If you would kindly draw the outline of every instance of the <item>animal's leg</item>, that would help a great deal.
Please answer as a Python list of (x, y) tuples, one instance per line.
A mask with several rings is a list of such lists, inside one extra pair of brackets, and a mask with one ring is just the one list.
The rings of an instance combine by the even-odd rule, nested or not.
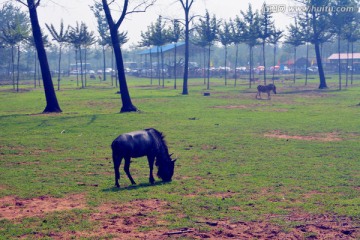
[(148, 156), (148, 162), (150, 171), (149, 176), (149, 182), (152, 184), (154, 184), (155, 181), (153, 175), (153, 167), (155, 158), (152, 156)]
[(125, 161), (124, 170), (132, 184), (136, 184), (132, 177), (130, 173), (130, 162), (131, 158), (129, 157), (125, 157)]
[(270, 92), (268, 92), (268, 99), (270, 100), (271, 99)]
[(122, 159), (123, 158), (119, 156), (113, 152), (113, 160), (115, 176), (115, 186), (119, 188), (120, 187), (119, 183), (120, 175), (119, 169)]

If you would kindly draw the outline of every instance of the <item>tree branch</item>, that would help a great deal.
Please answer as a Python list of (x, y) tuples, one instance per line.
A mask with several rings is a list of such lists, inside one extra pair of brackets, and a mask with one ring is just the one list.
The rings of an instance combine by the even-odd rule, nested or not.
[(181, 3), (184, 10), (186, 10), (186, 7), (183, 1), (184, 0), (180, 0), (180, 4)]
[(121, 15), (119, 19), (115, 24), (116, 28), (118, 29), (125, 18), (126, 14), (127, 16), (127, 11), (129, 0), (124, 0), (124, 4)]
[(119, 19), (115, 24), (118, 29), (119, 27), (127, 15), (135, 13), (139, 13), (146, 12), (149, 7), (153, 6), (156, 1), (157, 0), (144, 0), (133, 8), (132, 10), (128, 11), (129, 4), (129, 0), (124, 0), (124, 6), (122, 10), (122, 13)]
[(199, 17), (204, 17), (200, 15), (196, 15), (192, 16), (189, 20), (190, 23), (194, 18)]
[(27, 8), (28, 6), (28, 5), (22, 1), (20, 0), (15, 0), (18, 2), (26, 6)]
[(194, 2), (194, 0), (190, 0), (192, 1), (190, 3), (188, 8), (189, 10)]

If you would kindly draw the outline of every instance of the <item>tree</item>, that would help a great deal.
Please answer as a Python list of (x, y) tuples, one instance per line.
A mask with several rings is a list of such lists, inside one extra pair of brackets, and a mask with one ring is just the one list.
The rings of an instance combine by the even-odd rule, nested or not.
[(308, 72), (309, 54), (309, 44), (311, 44), (311, 34), (310, 17), (309, 12), (304, 13), (306, 14), (300, 15), (299, 16), (299, 24), (300, 32), (302, 32), (302, 39), (303, 41), (306, 45), (306, 57), (305, 76), (305, 85), (307, 85), (308, 79)]
[(181, 4), (183, 8), (185, 16), (184, 20), (185, 30), (185, 55), (184, 70), (183, 85), (183, 89), (182, 94), (184, 95), (188, 95), (188, 76), (189, 58), (189, 46), (190, 42), (189, 40), (190, 28), (190, 24), (192, 20), (194, 17), (190, 17), (190, 11), (192, 6), (195, 1), (196, 0), (178, 0)]
[[(127, 32), (122, 32), (118, 33), (119, 43), (121, 48), (125, 43), (129, 42), (128, 41)], [(114, 49), (112, 45), (111, 38), (108, 38), (109, 44), (107, 45), (110, 45), (112, 49), (112, 55), (111, 53), (112, 59), (112, 63), (111, 65), (113, 70), (114, 66)], [(118, 76), (117, 71), (114, 72), (116, 73), (115, 80), (116, 80), (115, 82), (116, 88), (118, 85)], [(113, 75), (115, 74), (111, 74), (112, 85), (113, 87)]]
[(103, 9), (102, 4), (96, 1), (94, 5), (90, 7), (94, 14), (96, 18), (97, 22), (97, 28), (99, 35), (98, 43), (101, 47), (102, 45), (103, 63), (103, 80), (106, 81), (106, 51), (106, 46), (107, 46), (111, 43), (111, 39), (110, 35), (109, 28)]
[(358, 27), (360, 23), (360, 16), (357, 14), (355, 19), (351, 22), (347, 24), (346, 25), (344, 31), (344, 38), (351, 46), (351, 84), (353, 84), (354, 63), (354, 43), (360, 40), (360, 31)]
[(219, 38), (221, 43), (224, 47), (225, 53), (225, 58), (224, 62), (225, 70), (224, 81), (225, 79), (225, 85), (227, 85), (227, 61), (228, 47), (233, 41), (233, 36), (231, 30), (232, 21), (228, 22), (225, 21), (222, 25), (222, 27), (219, 31)]
[[(109, 27), (103, 9), (102, 4), (98, 2), (95, 2), (93, 6), (90, 6), (90, 8), (93, 12), (97, 20), (97, 28), (99, 35), (98, 43), (101, 47), (102, 45), (103, 63), (103, 80), (106, 81), (106, 46), (112, 46), (112, 44)], [(120, 45), (121, 45), (125, 44), (128, 40), (127, 36), (127, 32), (121, 32), (118, 34)], [(111, 64), (113, 69), (113, 61), (114, 51), (112, 47), (112, 59), (111, 57), (112, 64)], [(111, 74), (112, 86), (113, 84), (113, 74)], [(116, 78), (116, 87), (117, 85), (117, 76)]]
[(249, 47), (249, 69), (250, 67), (249, 76), (250, 76), (249, 81), (249, 86), (251, 89), (251, 83), (254, 77), (253, 76), (253, 47), (259, 44), (258, 37), (259, 39), (259, 31), (260, 25), (259, 27), (260, 22), (259, 15), (258, 11), (253, 12), (251, 4), (249, 4), (247, 12), (240, 11), (243, 19), (244, 27), (244, 41)]
[(21, 22), (20, 17), (22, 16), (18, 14), (15, 14), (15, 19), (12, 20), (7, 23), (6, 28), (2, 29), (2, 33), (0, 37), (4, 43), (9, 45), (10, 47), (11, 45), (12, 73), (13, 87), (15, 91), (15, 71), (14, 52), (15, 46), (17, 49), (18, 56), (17, 59), (17, 73), (16, 90), (18, 93), (19, 89), (19, 76), (20, 70), (19, 72), (20, 52), (20, 46), (21, 42), (27, 39), (29, 34), (29, 27), (27, 22)]
[(169, 28), (168, 33), (169, 42), (175, 43), (174, 44), (174, 89), (178, 88), (177, 87), (177, 48), (177, 44), (181, 38), (182, 36), (181, 32), (183, 31), (182, 27), (180, 25), (178, 20), (177, 19), (173, 19), (172, 22), (172, 26)]
[(141, 32), (141, 38), (142, 38), (139, 44), (140, 47), (149, 47), (150, 63), (150, 83), (152, 86), (153, 74), (153, 70), (152, 57), (151, 46), (154, 45), (152, 41), (153, 40), (151, 36), (151, 30), (149, 25), (147, 32)]
[(275, 77), (274, 79), (275, 72), (276, 58), (277, 43), (278, 44), (283, 36), (283, 31), (276, 29), (274, 25), (269, 38), (268, 41), (271, 44), (273, 44), (273, 65), (272, 76), (273, 84), (274, 84)]
[(61, 62), (62, 48), (64, 43), (68, 42), (68, 31), (69, 27), (68, 26), (65, 30), (64, 27), (63, 21), (62, 19), (60, 25), (60, 29), (58, 32), (55, 28), (52, 23), (50, 26), (47, 23), (46, 26), (47, 28), (55, 41), (59, 43), (59, 50), (58, 69), (58, 90), (60, 90), (61, 71)]
[(3, 40), (3, 37), (2, 30), (6, 29), (9, 23), (13, 22), (17, 19), (19, 19), (19, 23), (22, 24), (28, 24), (29, 22), (29, 18), (26, 14), (26, 13), (21, 10), (20, 7), (14, 5), (10, 2), (9, 2), (2, 5), (1, 4), (0, 13), (0, 54), (1, 58), (0, 59), (0, 65), (3, 65), (8, 64), (8, 69), (7, 74), (10, 78), (10, 72), (11, 72), (10, 68), (12, 68), (11, 63), (12, 62), (11, 55), (11, 49), (8, 48), (9, 44), (5, 44), (7, 43)]
[[(162, 16), (159, 16), (155, 24), (151, 24), (150, 28), (151, 30), (150, 36), (152, 44), (153, 43), (156, 47), (157, 45), (157, 51), (158, 61), (157, 68), (158, 72), (159, 84), (160, 86), (160, 78), (162, 78), (162, 87), (164, 87), (164, 70), (163, 72), (164, 66), (164, 58), (163, 53), (162, 46), (168, 42), (169, 42), (168, 32), (166, 28), (165, 27), (165, 23), (163, 23)], [(161, 66), (161, 70), (160, 72), (159, 57), (159, 50), (160, 48)]]
[(297, 21), (297, 18), (295, 18), (295, 24), (290, 24), (290, 26), (288, 28), (288, 35), (286, 39), (286, 42), (294, 47), (294, 61), (293, 70), (294, 72), (293, 79), (294, 84), (296, 80), (296, 69), (297, 47), (303, 44), (302, 36), (302, 32), (301, 34)]
[(46, 106), (43, 113), (62, 112), (57, 100), (57, 99), (53, 84), (50, 70), (45, 49), (44, 47), (41, 29), (39, 24), (37, 12), (37, 8), (40, 4), (41, 0), (27, 0), (25, 3), (25, 0), (16, 0), (27, 7), (29, 11), (30, 18), (34, 40), (36, 47), (41, 70), (46, 100)]
[(110, 4), (118, 1), (113, 0), (109, 5), (107, 0), (102, 0), (103, 7), (109, 28), (113, 47), (116, 60), (117, 69), (122, 102), (123, 105), (120, 112), (132, 112), (138, 110), (132, 103), (128, 89), (126, 79), (123, 58), (119, 40), (118, 35), (118, 31), (126, 16), (133, 13), (141, 12), (145, 12), (147, 8), (154, 4), (155, 0), (143, 0), (136, 5), (131, 11), (129, 8), (129, 0), (123, 0), (123, 6), (120, 12), (120, 17), (115, 21), (113, 18), (110, 8)]
[(263, 8), (261, 16), (260, 14), (259, 25), (259, 37), (262, 41), (263, 64), (264, 68), (264, 83), (266, 86), (266, 64), (265, 49), (265, 45), (270, 36), (271, 36), (272, 32), (271, 33), (274, 24), (272, 20), (271, 12), (267, 10), (267, 6), (265, 2), (263, 5)]
[(218, 23), (214, 14), (212, 18), (207, 10), (204, 19), (200, 19), (199, 21), (200, 21), (199, 25), (197, 27), (197, 31), (200, 37), (201, 41), (207, 44), (208, 48), (208, 53), (207, 84), (207, 89), (210, 89), (210, 73), (211, 57), (210, 59), (211, 53), (211, 47), (217, 39), (218, 37)]
[(234, 23), (231, 24), (232, 36), (232, 42), (235, 44), (236, 48), (235, 65), (234, 67), (235, 71), (234, 75), (235, 75), (234, 87), (236, 87), (237, 81), (237, 70), (238, 62), (239, 44), (241, 43), (245, 40), (244, 37), (245, 25), (243, 20), (238, 16), (236, 16)]
[(320, 80), (319, 89), (323, 89), (327, 88), (326, 80), (323, 67), (320, 48), (320, 45), (328, 40), (332, 36), (329, 32), (330, 27), (329, 14), (327, 11), (317, 11), (317, 9), (320, 9), (325, 6), (328, 6), (330, 0), (297, 0), (301, 3), (306, 6), (309, 10), (309, 19), (311, 30), (309, 34), (309, 38), (314, 46), (315, 50), (317, 64), (318, 68), (319, 78)]
[(206, 58), (207, 52), (206, 48), (208, 45), (205, 39), (204, 39), (196, 32), (192, 32), (191, 41), (194, 45), (198, 46), (202, 49), (203, 53), (203, 68), (202, 72), (204, 83), (204, 85), (206, 85), (207, 75), (206, 77), (205, 71), (207, 67)]
[[(34, 73), (33, 77), (34, 81), (34, 88), (36, 88), (36, 82), (38, 79), (38, 85), (40, 88), (41, 84), (41, 78), (40, 69), (38, 72), (38, 59), (37, 55), (36, 46), (34, 41), (34, 37), (32, 35), (30, 36), (29, 36), (27, 40), (28, 46), (34, 49)], [(45, 48), (46, 48), (50, 46), (50, 43), (48, 39), (48, 35), (44, 34), (43, 33), (42, 40)]]
[(85, 88), (87, 85), (87, 52), (87, 48), (95, 43), (96, 41), (93, 31), (88, 31), (88, 29), (86, 26), (83, 30), (84, 40), (83, 38), (82, 44), (84, 47), (84, 57), (85, 67), (84, 71), (85, 81)]
[[(331, 31), (337, 36), (338, 50), (338, 66), (339, 86), (339, 90), (341, 90), (342, 86), (341, 65), (341, 60), (340, 56), (341, 50), (341, 39), (343, 36), (343, 31), (346, 27), (343, 26), (349, 23), (350, 23), (354, 20), (355, 16), (355, 10), (354, 12), (344, 11), (332, 11), (330, 15), (330, 21)], [(350, 7), (350, 6), (355, 8), (357, 13), (358, 9), (356, 6), (357, 6), (355, 2), (351, 0), (332, 0), (330, 4), (331, 7), (335, 9), (341, 8), (345, 6)], [(348, 66), (345, 67), (348, 68)]]
[[(89, 46), (95, 43), (95, 39), (93, 31), (89, 31), (87, 25), (84, 23), (82, 21), (80, 25), (77, 21), (76, 26), (77, 27), (70, 27), (69, 29), (68, 38), (67, 38), (70, 43), (75, 47), (76, 53), (79, 52), (80, 60), (80, 72), (81, 78), (82, 88), (86, 88), (86, 62), (87, 46)], [(85, 64), (83, 64), (82, 51), (82, 45), (84, 49)], [(77, 56), (75, 56), (76, 58), (76, 68), (77, 66)], [(77, 79), (78, 77), (79, 71), (77, 71)], [(85, 83), (84, 80), (84, 75), (85, 77)]]
[(78, 52), (80, 56), (80, 70), (81, 80), (82, 86), (80, 87), (84, 88), (83, 73), (82, 55), (81, 52), (81, 46), (84, 41), (85, 37), (84, 32), (85, 23), (81, 22), (81, 24), (80, 25), (77, 21), (75, 27), (70, 26), (69, 29), (68, 38), (68, 42), (70, 43), (74, 46), (75, 50), (75, 61), (77, 73), (77, 86), (79, 86), (79, 72), (77, 58)]

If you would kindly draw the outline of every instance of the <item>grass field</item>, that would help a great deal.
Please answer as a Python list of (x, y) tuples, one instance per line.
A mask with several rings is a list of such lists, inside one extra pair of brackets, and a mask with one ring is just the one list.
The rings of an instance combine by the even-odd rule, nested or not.
[[(360, 124), (360, 85), (357, 79), (353, 85), (338, 92), (335, 76), (328, 81), (329, 89), (317, 90), (318, 82), (314, 78), (306, 87), (301, 79), (295, 84), (290, 81), (277, 84), (278, 92), (271, 100), (255, 100), (255, 87), (249, 88), (245, 82), (234, 88), (230, 79), (228, 86), (224, 86), (223, 79), (211, 79), (211, 96), (202, 96), (205, 89), (201, 79), (190, 79), (189, 96), (181, 96), (181, 86), (176, 90), (172, 89), (173, 80), (166, 80), (166, 89), (149, 84), (149, 79), (128, 78), (133, 103), (142, 111), (135, 113), (120, 114), (121, 102), (116, 89), (107, 83), (90, 80), (87, 89), (76, 88), (76, 81), (64, 80), (57, 95), (63, 114), (40, 114), (45, 106), (42, 88), (33, 89), (31, 85), (21, 85), (19, 93), (12, 92), (12, 86), (0, 86), (0, 239), (169, 239), (335, 239), (360, 239)], [(120, 190), (115, 187), (110, 145), (113, 139), (122, 133), (150, 127), (156, 128), (165, 134), (169, 149), (178, 158), (172, 183), (163, 184), (158, 178), (155, 185), (148, 184), (148, 168), (146, 158), (132, 159), (131, 172), (138, 185), (132, 186), (121, 168)]]

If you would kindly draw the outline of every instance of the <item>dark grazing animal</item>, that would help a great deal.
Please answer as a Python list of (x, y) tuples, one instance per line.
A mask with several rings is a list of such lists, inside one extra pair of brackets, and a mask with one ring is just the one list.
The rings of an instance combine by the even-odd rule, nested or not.
[(270, 93), (272, 90), (275, 95), (276, 93), (276, 86), (273, 84), (268, 84), (270, 85), (262, 86), (264, 85), (259, 85), (257, 88), (258, 91), (256, 95), (256, 99), (257, 99), (259, 95), (260, 99), (261, 99), (261, 92), (269, 94), (268, 95), (268, 99), (271, 99), (270, 94)]
[(111, 146), (115, 175), (115, 183), (116, 187), (120, 187), (119, 183), (120, 175), (119, 168), (123, 157), (125, 160), (124, 170), (132, 184), (136, 184), (130, 173), (130, 163), (131, 158), (138, 158), (143, 156), (147, 156), (149, 167), (150, 168), (149, 181), (152, 185), (155, 181), (153, 175), (153, 165), (156, 158), (155, 166), (156, 165), (158, 169), (157, 176), (165, 182), (171, 181), (174, 171), (174, 166), (176, 159), (172, 160), (168, 152), (168, 148), (164, 139), (164, 135), (156, 129), (151, 128), (144, 130), (121, 134), (113, 141)]

